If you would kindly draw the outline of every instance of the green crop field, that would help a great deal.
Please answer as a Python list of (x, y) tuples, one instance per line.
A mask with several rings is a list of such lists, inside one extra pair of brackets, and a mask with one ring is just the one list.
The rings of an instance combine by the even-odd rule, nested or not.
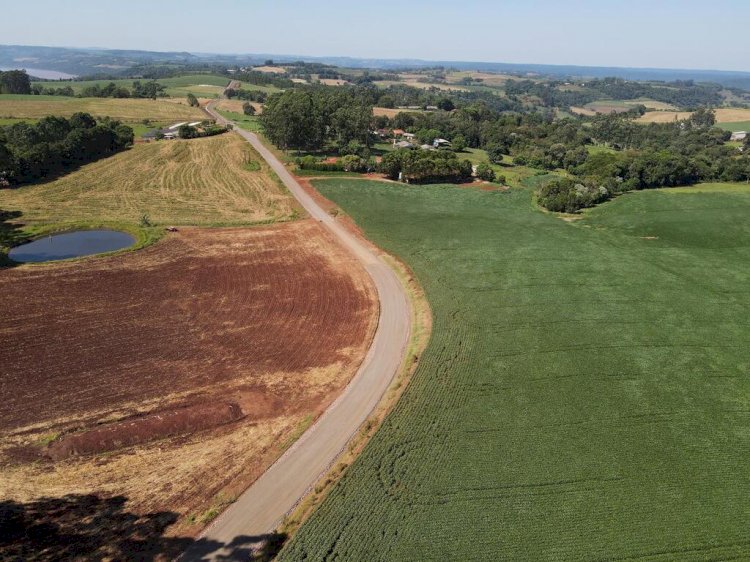
[(740, 122), (717, 123), (716, 126), (725, 130), (733, 132), (746, 131), (750, 132), (750, 121), (744, 121)]
[(750, 327), (747, 320), (750, 307), (750, 186), (709, 186), (628, 194), (588, 212), (581, 221), (567, 222), (535, 208), (528, 188), (492, 192), (449, 186), (414, 186), (330, 178), (315, 185), (349, 214), (375, 243), (404, 259), (424, 286), (434, 315), (434, 335), (408, 388), (390, 416), (327, 499), (281, 553), (280, 560), (437, 560), (750, 560), (750, 469)]
[[(167, 95), (171, 97), (185, 97), (189, 91), (200, 97), (211, 97), (220, 95), (229, 82), (228, 78), (222, 76), (210, 74), (193, 74), (176, 77), (160, 79), (156, 81), (165, 86)], [(46, 88), (57, 88), (70, 86), (79, 95), (84, 88), (96, 85), (103, 87), (112, 82), (121, 87), (131, 89), (135, 79), (108, 80), (66, 81), (41, 81), (33, 82), (34, 85)]]
[(235, 112), (224, 110), (217, 110), (220, 115), (234, 122), (241, 128), (251, 132), (259, 132), (262, 130), (259, 120), (257, 116), (250, 116)]

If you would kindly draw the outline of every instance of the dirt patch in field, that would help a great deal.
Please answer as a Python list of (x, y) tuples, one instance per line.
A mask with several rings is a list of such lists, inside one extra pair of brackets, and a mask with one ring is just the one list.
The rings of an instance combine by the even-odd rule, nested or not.
[[(244, 490), (291, 443), (290, 439), (319, 415), (347, 384), (366, 353), (377, 321), (377, 300), (366, 273), (317, 222), (307, 220), (289, 224), (251, 229), (185, 229), (142, 251), (80, 262), (0, 270), (0, 289), (4, 296), (4, 312), (0, 320), (2, 379), (0, 383), (0, 471), (0, 497), (21, 504), (73, 494), (127, 497), (127, 510), (137, 514), (167, 510), (177, 514), (177, 522), (167, 533), (195, 533), (206, 521), (202, 514)], [(47, 452), (57, 461), (36, 462), (30, 451)], [(103, 520), (101, 533), (110, 532)]]
[(217, 402), (159, 411), (151, 414), (109, 424), (80, 433), (68, 435), (52, 443), (45, 452), (53, 460), (61, 460), (72, 456), (99, 453), (145, 443), (157, 439), (208, 429), (244, 418), (244, 413), (237, 403), (227, 402)]

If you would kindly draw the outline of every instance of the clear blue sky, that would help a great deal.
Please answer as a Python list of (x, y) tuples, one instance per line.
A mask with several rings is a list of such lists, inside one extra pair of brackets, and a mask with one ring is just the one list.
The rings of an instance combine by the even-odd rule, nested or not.
[(27, 0), (3, 2), (1, 44), (16, 44), (229, 53), (258, 53), (532, 63), (742, 70), (750, 71), (750, 0), (375, 0), (367, 3), (359, 0), (152, 0)]

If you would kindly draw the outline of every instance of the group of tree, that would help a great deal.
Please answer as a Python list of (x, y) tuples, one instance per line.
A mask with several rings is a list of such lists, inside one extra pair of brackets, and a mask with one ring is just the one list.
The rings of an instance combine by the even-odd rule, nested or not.
[[(694, 112), (689, 118), (671, 123), (645, 125), (634, 121), (633, 114), (600, 115), (592, 118), (558, 119), (550, 112), (516, 114), (498, 113), (480, 102), (450, 112), (400, 113), (390, 122), (416, 135), (420, 139), (431, 136), (447, 138), (472, 147), (486, 149), (490, 162), (498, 165), (507, 154), (513, 156), (514, 164), (552, 171), (561, 169), (578, 178), (576, 185), (584, 185), (611, 193), (624, 190), (692, 184), (701, 181), (747, 181), (750, 177), (750, 156), (727, 143), (730, 134), (714, 126), (715, 118), (713, 111), (703, 108)], [(600, 198), (591, 191), (583, 198), (579, 187), (574, 197), (569, 198), (585, 205)], [(604, 152), (589, 153), (589, 145), (602, 144)]]
[(648, 83), (612, 78), (596, 79), (573, 85), (560, 81), (508, 80), (504, 86), (505, 94), (512, 99), (518, 99), (523, 96), (532, 96), (538, 99), (543, 106), (561, 108), (584, 105), (595, 101), (608, 99), (623, 100), (631, 100), (646, 98), (674, 105), (686, 110), (690, 110), (705, 106), (715, 106), (722, 102), (721, 91), (723, 87), (713, 84), (695, 84), (691, 82)]
[(56, 87), (46, 87), (42, 84), (36, 84), (31, 86), (29, 93), (36, 95), (66, 96), (71, 97), (75, 96), (83, 98), (93, 97), (100, 98), (137, 98), (154, 99), (167, 96), (165, 92), (166, 87), (154, 80), (144, 82), (137, 80), (132, 83), (132, 87), (128, 88), (113, 82), (102, 84), (95, 83), (84, 86), (77, 95), (72, 86)]
[(117, 121), (107, 118), (97, 120), (87, 113), (77, 113), (68, 119), (62, 117), (50, 116), (42, 118), (35, 124), (22, 122), (0, 128), (0, 184), (5, 187), (51, 177), (86, 163), (111, 155), (131, 145), (134, 137), (133, 130)]
[(269, 73), (249, 70), (247, 71), (239, 71), (232, 73), (224, 73), (231, 79), (258, 86), (273, 87), (281, 89), (287, 89), (292, 88), (296, 85), (291, 79), (283, 75), (273, 73)]
[(297, 166), (302, 170), (310, 170), (328, 172), (348, 172), (363, 173), (375, 171), (379, 168), (373, 157), (365, 158), (356, 154), (347, 154), (340, 158), (334, 162), (321, 160), (311, 155), (304, 156), (296, 159)]
[(292, 89), (270, 97), (265, 105), (260, 119), (266, 134), (271, 141), (284, 150), (311, 151), (320, 150), (329, 143), (341, 149), (354, 142), (359, 143), (366, 149), (372, 144), (371, 132), (373, 107), (369, 99), (361, 94), (359, 90), (351, 88), (306, 87)]
[(258, 103), (264, 103), (267, 99), (268, 95), (265, 91), (242, 89), (227, 89), (225, 92), (226, 97), (230, 99), (236, 98), (240, 100), (257, 102)]
[(31, 83), (28, 74), (22, 70), (12, 70), (8, 71), (0, 71), (0, 94), (31, 94)]
[[(440, 91), (422, 91), (402, 85), (379, 90), (366, 85), (342, 87), (299, 86), (268, 98), (261, 121), (270, 140), (283, 149), (312, 151), (336, 147), (340, 154), (353, 154), (367, 161), (372, 129), (400, 128), (415, 134), (419, 141), (428, 143), (437, 138), (449, 139), (458, 153), (465, 147), (485, 149), (491, 164), (498, 164), (511, 155), (515, 164), (546, 170), (565, 170), (571, 181), (550, 183), (539, 195), (540, 202), (552, 209), (569, 211), (596, 204), (622, 191), (691, 184), (702, 181), (750, 181), (750, 152), (743, 153), (728, 143), (729, 133), (715, 127), (715, 115), (710, 109), (700, 108), (688, 118), (670, 123), (644, 125), (635, 121), (639, 109), (627, 113), (559, 119), (552, 109), (525, 109), (509, 111), (486, 101), (482, 95)], [(404, 150), (385, 154), (380, 169), (389, 176), (413, 182), (434, 181), (453, 181), (471, 175), (471, 166), (449, 151)], [(663, 99), (686, 104), (715, 101), (717, 93), (713, 86), (688, 83), (672, 85), (639, 84), (613, 79), (593, 81), (597, 94), (624, 97), (661, 94)], [(370, 115), (373, 105), (401, 105), (427, 101), (434, 105), (441, 104), (444, 111), (401, 112), (392, 118)], [(492, 166), (482, 166), (476, 174), (491, 181)], [(591, 151), (591, 145), (602, 145), (603, 149)], [(682, 92), (668, 95), (660, 90)]]
[(471, 179), (473, 172), (473, 167), (471, 161), (465, 159), (461, 160), (455, 153), (450, 151), (401, 149), (387, 153), (383, 157), (379, 167), (380, 171), (392, 179), (404, 181), (408, 183), (457, 182)]
[(192, 139), (213, 136), (227, 132), (229, 130), (227, 127), (218, 125), (209, 125), (204, 123), (200, 128), (186, 124), (181, 125), (178, 129), (178, 136), (183, 139)]

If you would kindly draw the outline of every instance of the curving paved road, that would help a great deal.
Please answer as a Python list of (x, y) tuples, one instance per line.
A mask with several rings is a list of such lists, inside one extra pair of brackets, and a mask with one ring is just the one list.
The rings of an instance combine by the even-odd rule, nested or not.
[[(287, 514), (330, 467), (377, 405), (402, 364), (411, 331), (411, 307), (406, 291), (393, 270), (361, 241), (338, 223), (310, 197), (276, 157), (260, 141), (256, 135), (234, 127), (267, 162), (307, 212), (331, 231), (363, 264), (373, 281), (378, 293), (380, 304), (379, 321), (371, 347), (358, 371), (348, 386), (312, 427), (289, 449), (248, 489), (202, 533), (198, 541), (185, 552), (181, 560), (247, 560), (250, 549), (265, 535), (273, 531)], [(229, 123), (214, 110), (212, 102), (206, 109), (219, 123)]]

